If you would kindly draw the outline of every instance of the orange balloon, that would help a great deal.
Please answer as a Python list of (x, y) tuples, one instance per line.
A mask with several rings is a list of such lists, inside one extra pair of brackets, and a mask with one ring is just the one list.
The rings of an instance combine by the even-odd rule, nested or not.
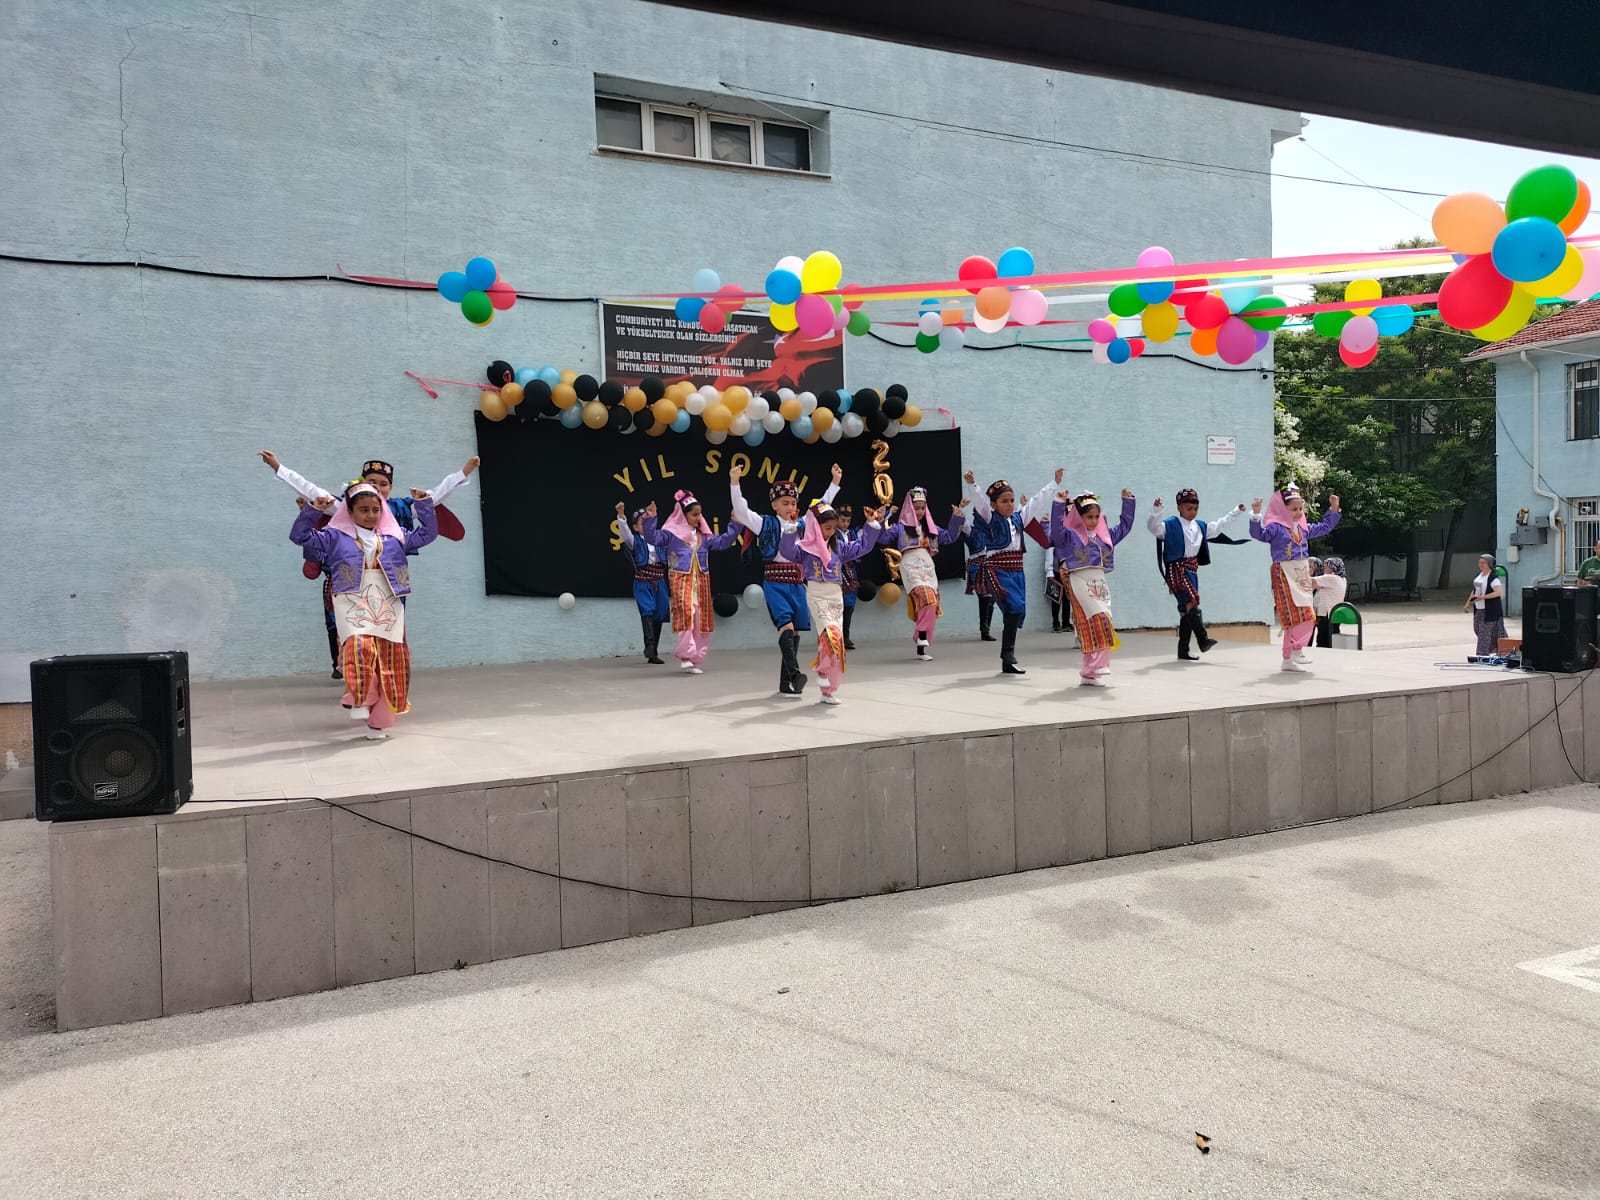
[(813, 428), (819, 434), (825, 432), (835, 424), (836, 420), (835, 414), (831, 410), (819, 407), (812, 414)]
[(574, 389), (571, 384), (563, 382), (552, 388), (552, 400), (559, 409), (568, 409), (577, 403), (577, 397)]
[(486, 390), (480, 393), (480, 410), (488, 420), (496, 422), (503, 421), (507, 415), (507, 409), (498, 393)]
[(724, 403), (719, 402), (707, 406), (703, 413), (702, 418), (707, 429), (715, 431), (723, 431), (727, 430), (734, 416)]
[(664, 435), (668, 430), (669, 426), (658, 422), (645, 430), (646, 435), (650, 437), (659, 437)]
[(794, 421), (802, 415), (802, 403), (796, 395), (780, 401), (779, 412), (785, 421)]
[(1580, 227), (1589, 214), (1592, 201), (1591, 191), (1584, 181), (1579, 179), (1577, 197), (1569, 213), (1557, 223), (1561, 230), (1570, 236)]
[(622, 404), (630, 412), (636, 413), (642, 410), (647, 402), (644, 392), (638, 386), (626, 390), (622, 398)]
[(524, 397), (524, 391), (523, 386), (511, 381), (502, 386), (499, 393), (500, 398), (507, 408), (514, 408), (521, 403)]
[(1493, 198), (1481, 193), (1465, 192), (1449, 196), (1437, 205), (1432, 216), (1432, 227), (1438, 241), (1453, 252), (1468, 255), (1487, 253), (1491, 250), (1496, 236), (1507, 223), (1505, 212)]
[(665, 398), (678, 402), (689, 394), (697, 390), (691, 381), (684, 380), (676, 382), (668, 387), (664, 393)]
[(804, 444), (810, 445), (818, 442), (821, 437), (821, 433), (814, 428), (812, 433), (804, 439)]
[(1209, 356), (1215, 354), (1217, 349), (1218, 328), (1192, 330), (1189, 341), (1191, 351), (1200, 356)]
[(735, 385), (722, 392), (722, 402), (732, 414), (737, 414), (745, 410), (751, 397), (749, 389), (740, 385)]
[(879, 586), (875, 597), (879, 603), (889, 607), (900, 601), (902, 594), (900, 587), (893, 582), (886, 582)]
[(1008, 315), (1010, 307), (1010, 293), (1007, 288), (996, 286), (981, 288), (976, 296), (976, 309), (979, 315), (991, 320), (1000, 320)]
[(572, 384), (579, 375), (576, 371), (568, 369), (560, 371), (560, 382), (566, 384)]
[(669, 425), (676, 417), (678, 413), (678, 406), (675, 401), (664, 397), (653, 405), (652, 410), (656, 425), (661, 426)]
[(946, 307), (939, 312), (945, 326), (961, 326), (965, 321), (965, 313), (961, 307)]

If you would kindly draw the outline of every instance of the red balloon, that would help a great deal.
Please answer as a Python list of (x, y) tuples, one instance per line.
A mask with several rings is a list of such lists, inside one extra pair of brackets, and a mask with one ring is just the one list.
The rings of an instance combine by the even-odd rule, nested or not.
[(1490, 254), (1474, 255), (1446, 277), (1440, 289), (1438, 306), (1440, 319), (1454, 328), (1469, 331), (1487, 324), (1502, 313), (1510, 299), (1515, 285), (1495, 269)]
[(1378, 344), (1374, 344), (1364, 351), (1352, 352), (1341, 342), (1339, 346), (1340, 357), (1347, 366), (1354, 368), (1360, 368), (1369, 364), (1374, 360), (1378, 350)]
[(1203, 295), (1207, 287), (1207, 281), (1203, 279), (1178, 280), (1174, 293), (1169, 299), (1174, 306), (1181, 308), (1186, 306)]
[(487, 289), (487, 294), (494, 309), (503, 311), (508, 310), (514, 306), (516, 299), (515, 289), (509, 284), (498, 281)]
[(730, 283), (718, 289), (714, 303), (728, 313), (736, 312), (742, 307), (745, 298), (743, 289), (739, 285)]
[(701, 327), (706, 331), (712, 333), (720, 333), (726, 327), (727, 313), (715, 303), (707, 303), (701, 309), (698, 320)]
[(1128, 342), (1130, 350), (1130, 356), (1136, 358), (1142, 355), (1146, 347), (1145, 340), (1141, 338), (1129, 338)]
[(998, 277), (997, 267), (995, 263), (986, 257), (974, 255), (964, 259), (958, 267), (958, 279), (967, 284), (967, 290), (975, 296), (983, 287), (991, 285)]
[(1193, 329), (1218, 329), (1230, 315), (1228, 307), (1221, 297), (1213, 293), (1207, 293), (1187, 303), (1186, 317)]

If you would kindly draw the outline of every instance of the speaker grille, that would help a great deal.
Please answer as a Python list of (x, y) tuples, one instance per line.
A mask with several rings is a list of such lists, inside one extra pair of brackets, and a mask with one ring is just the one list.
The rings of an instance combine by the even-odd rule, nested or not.
[(80, 741), (72, 754), (69, 769), (72, 783), (80, 799), (103, 808), (120, 808), (138, 804), (147, 799), (160, 777), (161, 761), (158, 745), (149, 733), (132, 725), (108, 725), (91, 730)]
[(138, 722), (143, 718), (143, 689), (141, 673), (136, 669), (113, 668), (109, 669), (75, 671), (67, 675), (67, 697), (68, 719), (72, 724), (110, 722)]

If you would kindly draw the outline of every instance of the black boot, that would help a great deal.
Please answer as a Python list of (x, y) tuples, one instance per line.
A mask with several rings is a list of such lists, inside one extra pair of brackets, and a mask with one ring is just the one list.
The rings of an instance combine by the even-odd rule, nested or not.
[(331, 679), (343, 679), (341, 664), (341, 647), (336, 629), (328, 629), (327, 633), (332, 669)]
[(1217, 644), (1217, 640), (1209, 638), (1204, 623), (1203, 615), (1198, 606), (1190, 610), (1189, 615), (1192, 627), (1200, 649), (1202, 653), (1209, 651)]
[(992, 598), (980, 595), (979, 605), (980, 640), (985, 641), (994, 641), (995, 639), (991, 632), (991, 623), (994, 610), (994, 602)]
[(1181, 614), (1178, 629), (1178, 647), (1177, 656), (1179, 660), (1198, 661), (1200, 656), (1191, 653), (1190, 648), (1193, 623), (1193, 610), (1186, 610)]
[(1001, 672), (1007, 674), (1026, 674), (1025, 670), (1017, 665), (1015, 651), (1017, 632), (1021, 623), (1021, 617), (1016, 614), (1002, 612), (1003, 624), (1001, 646)]
[(1061, 604), (1058, 602), (1052, 602), (1050, 606), (1051, 610), (1052, 624), (1051, 628), (1053, 632), (1060, 632), (1062, 627), (1061, 624)]
[(645, 659), (648, 664), (655, 665), (661, 665), (663, 661), (659, 656), (659, 640), (662, 623), (650, 615), (641, 615), (641, 623), (643, 631)]
[(797, 631), (790, 630), (780, 633), (779, 646), (782, 661), (780, 675), (779, 694), (799, 697), (808, 679), (801, 671), (798, 662), (799, 635)]
[(851, 637), (851, 628), (854, 606), (846, 606), (843, 611), (843, 623), (842, 627), (844, 646), (847, 651), (856, 649)]

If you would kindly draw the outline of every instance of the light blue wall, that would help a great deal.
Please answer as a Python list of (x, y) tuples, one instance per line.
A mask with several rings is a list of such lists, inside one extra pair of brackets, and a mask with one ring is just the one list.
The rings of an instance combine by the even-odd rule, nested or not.
[[(6, 137), (0, 141), (0, 249), (17, 256), (153, 262), (240, 274), (327, 275), (337, 262), (356, 273), (426, 279), (487, 252), (518, 287), (584, 296), (682, 289), (702, 264), (754, 286), (780, 255), (827, 247), (863, 282), (949, 277), (962, 255), (1027, 244), (1045, 270), (1120, 265), (1156, 241), (1186, 260), (1266, 254), (1270, 244), (1268, 171), (1274, 132), (1299, 129), (1291, 113), (629, 1), (264, 3), (253, 16), (196, 0), (11, 0), (0, 19)], [(431, 401), (400, 372), (476, 380), (490, 358), (598, 368), (597, 319), (592, 305), (522, 303), (481, 332), (435, 296), (317, 283), (279, 283), (2, 262), (0, 475), (28, 520), (13, 519), (0, 594), (0, 700), (19, 698), (25, 661), (40, 654), (187, 646), (198, 675), (250, 676), (316, 669), (324, 658), (317, 593), (286, 540), (292, 498), (253, 457), (263, 447), (325, 485), (345, 480), (369, 454), (397, 462), (402, 483), (428, 486), (473, 452), (472, 392), (450, 389)], [(1147, 359), (1118, 369), (1037, 350), (919, 354), (860, 339), (848, 348), (851, 387), (906, 383), (916, 400), (956, 411), (972, 468), (1038, 486), (1059, 463), (1073, 484), (1150, 496), (1194, 484), (1209, 512), (1270, 486), (1271, 390), (1266, 378)], [(829, 112), (829, 180), (595, 154), (592, 98), (596, 73), (728, 94), (725, 84), (788, 93)], [(430, 549), (417, 568), (411, 631), (419, 666), (631, 653), (638, 628), (630, 603), (585, 601), (569, 614), (544, 601), (485, 598), (476, 513), (466, 503), (467, 542)], [(1205, 584), (1212, 621), (1268, 619), (1265, 555), (1255, 546), (1222, 551)], [(1171, 623), (1171, 604), (1139, 545), (1116, 576), (1119, 625)], [(768, 643), (766, 621), (743, 615), (718, 629), (720, 645)], [(1205, 467), (1206, 433), (1238, 436), (1238, 466)], [(1083, 144), (1214, 165), (1195, 169), (1041, 143)], [(903, 615), (875, 608), (857, 628), (868, 636), (904, 633)], [(966, 599), (950, 595), (951, 626), (972, 625)], [(549, 515), (529, 503), (530, 537)]]
[[(1572, 506), (1567, 501), (1573, 497), (1600, 497), (1600, 439), (1568, 440), (1571, 412), (1566, 368), (1572, 363), (1600, 357), (1600, 337), (1560, 343), (1548, 349), (1529, 349), (1527, 366), (1515, 355), (1495, 360), (1498, 421), (1497, 438), (1497, 486), (1500, 554), (1510, 574), (1512, 610), (1520, 613), (1520, 588), (1570, 570)], [(1549, 515), (1552, 500), (1534, 492), (1532, 461), (1534, 457), (1534, 379), (1537, 371), (1539, 387), (1539, 470), (1546, 490), (1555, 492), (1561, 499), (1558, 515), (1569, 524), (1568, 563), (1559, 563), (1560, 533), (1552, 526), (1545, 545), (1522, 547), (1519, 562), (1509, 563), (1506, 551), (1519, 508), (1528, 507), (1530, 517)]]

